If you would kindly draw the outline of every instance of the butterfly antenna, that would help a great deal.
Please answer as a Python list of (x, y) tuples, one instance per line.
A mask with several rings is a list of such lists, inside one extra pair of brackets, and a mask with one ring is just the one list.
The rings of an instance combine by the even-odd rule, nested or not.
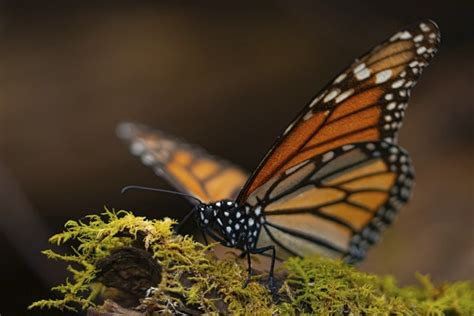
[(174, 229), (176, 233), (180, 233), (181, 230), (183, 226), (195, 212), (196, 210), (196, 208), (194, 208), (177, 224)]
[(198, 198), (188, 194), (180, 192), (162, 189), (155, 188), (142, 186), (134, 185), (129, 185), (124, 187), (123, 187), (121, 191), (121, 194), (125, 194), (127, 191), (132, 190), (140, 190), (149, 191), (160, 192), (178, 195), (184, 196), (195, 200), (202, 205), (202, 201), (198, 199)]

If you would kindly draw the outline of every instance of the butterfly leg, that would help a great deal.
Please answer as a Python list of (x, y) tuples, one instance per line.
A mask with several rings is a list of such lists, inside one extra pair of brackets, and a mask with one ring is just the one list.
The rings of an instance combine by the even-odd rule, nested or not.
[[(274, 288), (274, 275), (273, 277), (276, 255), (275, 247), (276, 246), (272, 245), (271, 246), (261, 247), (263, 248), (250, 249), (249, 252), (249, 256), (250, 258), (250, 253), (257, 254), (262, 254), (267, 251), (271, 250), (272, 251), (271, 260), (271, 265), (269, 273), (268, 285), (270, 290), (273, 292)], [(250, 263), (249, 266), (250, 268)]]
[(203, 228), (205, 229), (201, 229), (201, 232), (203, 235), (204, 240), (206, 244), (208, 244), (208, 240), (207, 239), (206, 234), (210, 236), (211, 238), (220, 243), (224, 245), (226, 244), (226, 241), (215, 234), (211, 231), (207, 229)]
[(247, 251), (243, 251), (239, 254), (238, 258), (240, 259), (242, 259), (247, 255)]
[(195, 209), (192, 209), (175, 227), (174, 231), (177, 233), (179, 233), (182, 227), (189, 219), (195, 212)]
[(250, 251), (249, 251), (242, 253), (247, 255), (248, 267), (248, 276), (243, 286), (244, 289), (248, 284), (250, 281), (252, 275), (251, 258)]
[(206, 246), (210, 244), (209, 243), (206, 235), (204, 231), (205, 230), (201, 230), (202, 237)]

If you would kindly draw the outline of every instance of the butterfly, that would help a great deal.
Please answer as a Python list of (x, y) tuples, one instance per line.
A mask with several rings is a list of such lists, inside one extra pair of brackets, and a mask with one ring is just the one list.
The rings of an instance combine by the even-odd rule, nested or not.
[(202, 149), (159, 131), (135, 123), (122, 123), (117, 130), (119, 137), (129, 143), (131, 152), (177, 189), (187, 195), (194, 206), (187, 218), (193, 214), (198, 225), (204, 233), (225, 246), (240, 249), (247, 257), (251, 275), (251, 254), (266, 254), (272, 257), (269, 279), (272, 285), (276, 253), (281, 258), (318, 253), (355, 263), (365, 257), (368, 248), (378, 240), (381, 232), (392, 222), (398, 210), (410, 197), (415, 175), (409, 154), (397, 144), (397, 133), (401, 126), (411, 91), (422, 72), (438, 49), (440, 35), (437, 25), (428, 19), (401, 30), (360, 58), (332, 80), (297, 116), (282, 133), (251, 175), (231, 163), (211, 155)]

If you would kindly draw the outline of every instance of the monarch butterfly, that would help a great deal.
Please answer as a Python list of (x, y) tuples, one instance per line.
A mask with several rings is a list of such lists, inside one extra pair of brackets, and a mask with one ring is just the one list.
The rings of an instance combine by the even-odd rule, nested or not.
[(369, 246), (376, 242), (380, 234), (393, 220), (398, 210), (410, 198), (414, 175), (410, 158), (406, 151), (397, 145), (397, 132), (401, 126), (412, 87), (437, 50), (440, 38), (438, 27), (434, 22), (426, 20), (401, 30), (357, 60), (328, 84), (297, 116), (283, 132), (251, 175), (232, 164), (210, 155), (198, 147), (189, 145), (165, 133), (132, 123), (124, 123), (118, 126), (118, 136), (127, 141), (133, 154), (141, 157), (142, 161), (179, 190), (188, 195), (195, 206), (186, 218), (193, 214), (199, 226), (205, 234), (226, 246), (240, 249), (247, 257), (251, 275), (251, 254), (272, 253), (269, 281), (273, 287), (273, 272), (276, 254), (280, 257), (299, 256), (317, 252), (333, 257), (339, 257), (353, 263), (363, 259)]

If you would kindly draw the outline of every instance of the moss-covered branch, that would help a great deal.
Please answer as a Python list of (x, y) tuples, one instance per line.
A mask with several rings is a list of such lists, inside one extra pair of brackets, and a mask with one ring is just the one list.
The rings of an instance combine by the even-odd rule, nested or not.
[[(185, 313), (189, 314), (208, 312), (269, 315), (277, 313), (294, 314), (301, 312), (321, 314), (335, 314), (350, 313), (354, 315), (367, 314), (474, 315), (474, 285), (470, 281), (434, 286), (427, 276), (418, 275), (419, 286), (400, 288), (392, 277), (380, 277), (361, 272), (339, 261), (319, 257), (305, 258), (293, 258), (284, 263), (281, 284), (278, 293), (271, 294), (257, 275), (244, 289), (243, 284), (247, 277), (246, 267), (233, 259), (219, 260), (212, 255), (212, 245), (206, 246), (194, 241), (191, 237), (172, 234), (172, 227), (175, 223), (172, 219), (148, 220), (124, 211), (115, 212), (107, 211), (103, 214), (87, 216), (83, 221), (69, 221), (65, 226), (65, 231), (52, 237), (49, 241), (55, 244), (75, 244), (71, 254), (59, 254), (51, 250), (43, 251), (49, 258), (68, 262), (71, 279), (52, 289), (60, 293), (61, 299), (42, 300), (32, 304), (30, 308), (58, 308), (64, 310), (88, 309), (91, 315), (97, 315), (103, 312), (124, 314), (150, 315), (154, 312)], [(113, 298), (98, 307), (101, 298)]]

